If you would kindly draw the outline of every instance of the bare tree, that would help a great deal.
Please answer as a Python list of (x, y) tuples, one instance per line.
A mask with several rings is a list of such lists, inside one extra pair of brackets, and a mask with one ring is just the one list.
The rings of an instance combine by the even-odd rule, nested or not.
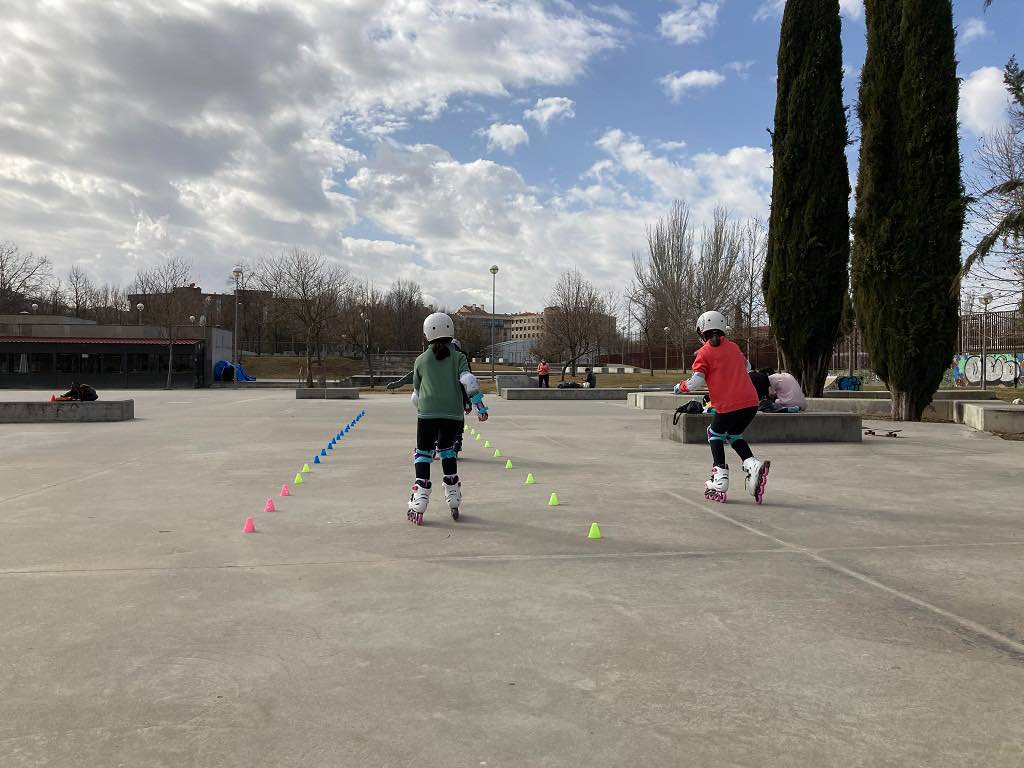
[(469, 358), (482, 357), (489, 344), (489, 330), (481, 323), (466, 319), (461, 319), (453, 315), (453, 319), (455, 323), (457, 336), (464, 352)]
[(344, 338), (364, 355), (372, 388), (374, 384), (373, 350), (379, 347), (380, 339), (388, 333), (389, 313), (383, 292), (368, 281), (355, 285), (348, 293), (346, 299), (346, 308), (340, 318), (341, 331)]
[(313, 387), (313, 353), (331, 323), (342, 313), (344, 295), (351, 282), (346, 270), (321, 253), (294, 248), (277, 256), (265, 258), (255, 268), (255, 280), (263, 289), (273, 293), (277, 309), (283, 316), (291, 319), (304, 335), (306, 354), (306, 386)]
[(546, 357), (563, 360), (562, 379), (570, 366), (575, 376), (578, 359), (597, 349), (598, 339), (602, 336), (609, 338), (608, 330), (602, 330), (609, 324), (614, 328), (614, 318), (610, 317), (605, 300), (594, 286), (576, 269), (571, 269), (560, 276), (553, 289), (546, 314), (544, 333), (535, 346), (538, 352)]
[(741, 234), (740, 257), (737, 273), (740, 278), (737, 298), (741, 311), (741, 317), (737, 318), (736, 332), (737, 338), (740, 331), (744, 332), (747, 359), (751, 359), (753, 328), (762, 322), (766, 310), (762, 286), (767, 246), (767, 228), (761, 219), (755, 218), (750, 220), (743, 226)]
[(384, 302), (389, 318), (391, 341), (398, 350), (415, 350), (421, 348), (422, 328), (422, 320), (427, 315), (421, 288), (416, 282), (399, 279), (392, 283), (384, 297)]
[(17, 313), (25, 308), (27, 298), (40, 296), (44, 291), (52, 274), (52, 267), (47, 257), (37, 256), (30, 252), (23, 252), (14, 242), (4, 241), (0, 243), (0, 313)]
[(179, 326), (187, 324), (189, 315), (195, 312), (194, 295), (188, 289), (193, 267), (187, 260), (179, 256), (167, 256), (150, 268), (138, 271), (130, 291), (145, 304), (146, 317), (149, 323), (160, 329), (162, 335), (167, 341), (167, 377), (165, 387), (169, 390), (173, 384), (174, 360), (174, 347)]
[(67, 290), (68, 300), (75, 317), (80, 318), (86, 317), (90, 309), (95, 296), (95, 290), (91, 280), (88, 275), (77, 263), (70, 268), (67, 279)]

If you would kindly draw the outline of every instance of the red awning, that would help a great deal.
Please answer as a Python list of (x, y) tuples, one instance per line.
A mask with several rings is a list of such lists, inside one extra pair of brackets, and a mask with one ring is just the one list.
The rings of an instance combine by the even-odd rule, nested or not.
[[(95, 337), (78, 337), (0, 336), (0, 343), (68, 344), (116, 345), (123, 346), (167, 346), (169, 342), (165, 339), (151, 338)], [(176, 346), (191, 346), (204, 340), (201, 339), (177, 339), (172, 343)]]

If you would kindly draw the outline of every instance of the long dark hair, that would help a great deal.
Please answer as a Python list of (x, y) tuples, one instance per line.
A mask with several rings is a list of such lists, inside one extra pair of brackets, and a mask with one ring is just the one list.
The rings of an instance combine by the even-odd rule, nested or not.
[(721, 330), (716, 329), (705, 332), (704, 339), (713, 347), (717, 347), (719, 346), (724, 335)]
[(431, 348), (437, 361), (443, 360), (450, 356), (451, 353), (449, 345), (452, 341), (452, 339), (447, 337), (434, 340), (431, 344)]

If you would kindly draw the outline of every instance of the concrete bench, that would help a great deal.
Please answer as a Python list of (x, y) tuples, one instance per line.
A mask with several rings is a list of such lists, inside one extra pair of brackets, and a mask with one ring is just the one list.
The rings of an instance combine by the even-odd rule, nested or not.
[(359, 391), (358, 387), (339, 388), (323, 387), (325, 388), (316, 387), (312, 388), (297, 388), (295, 391), (296, 395), (296, 399), (326, 399), (333, 400), (342, 399), (346, 400), (353, 399), (359, 399)]
[(626, 389), (604, 388), (588, 389), (584, 388), (574, 389), (560, 389), (554, 388), (507, 388), (501, 394), (506, 400), (580, 401), (597, 401), (606, 400), (625, 401), (630, 390)]
[(62, 422), (112, 422), (134, 420), (134, 400), (128, 400), (99, 400), (91, 402), (64, 401), (20, 402), (0, 402), (0, 423), (39, 423)]
[(960, 401), (955, 404), (955, 421), (981, 431), (999, 434), (1019, 434), (1024, 433), (1024, 406), (1007, 404), (1003, 405), (997, 405), (967, 402)]
[[(863, 437), (861, 419), (859, 415), (842, 413), (811, 413), (781, 414), (759, 413), (743, 434), (753, 444), (768, 443), (861, 442)], [(674, 412), (661, 414), (661, 438), (681, 443), (707, 443), (707, 431), (712, 419), (711, 414), (680, 414), (677, 424), (673, 424)]]
[[(972, 400), (998, 400), (997, 396), (990, 390), (979, 390), (963, 389), (961, 390), (938, 390), (933, 397), (933, 401)], [(883, 390), (873, 391), (857, 391), (827, 390), (823, 393), (825, 398), (838, 400), (847, 399), (872, 399), (891, 400), (891, 393)]]
[(504, 391), (511, 388), (529, 388), (538, 386), (538, 380), (535, 376), (531, 376), (527, 374), (499, 374), (496, 374), (496, 384), (499, 395), (503, 396)]

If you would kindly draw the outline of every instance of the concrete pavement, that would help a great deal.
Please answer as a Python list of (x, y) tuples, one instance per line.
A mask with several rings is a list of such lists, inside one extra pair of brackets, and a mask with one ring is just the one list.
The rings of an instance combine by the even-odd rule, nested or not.
[[(134, 423), (3, 425), (0, 438), (0, 766), (296, 766), (1020, 766), (1024, 760), (1024, 538), (1021, 475), (1024, 446), (948, 424), (904, 425), (904, 439), (868, 438), (861, 444), (765, 446), (774, 466), (765, 507), (758, 507), (735, 486), (728, 505), (706, 504), (701, 489), (709, 464), (708, 448), (660, 441), (657, 417), (614, 403), (491, 402), (493, 420), (480, 429), (514, 464), (510, 472), (474, 441), (464, 451), (464, 519), (453, 524), (437, 491), (423, 529), (405, 523), (414, 415), (406, 397), (372, 395), (361, 401), (296, 401), (291, 390), (128, 392), (137, 401)], [(362, 407), (368, 416), (288, 500), (275, 494)], [(587, 540), (590, 522), (600, 522), (604, 539)], [(240, 533), (251, 513), (259, 533)], [(281, 511), (261, 512), (270, 495)], [(563, 505), (545, 505), (553, 489)], [(7, 400), (42, 394), (5, 393)]]

